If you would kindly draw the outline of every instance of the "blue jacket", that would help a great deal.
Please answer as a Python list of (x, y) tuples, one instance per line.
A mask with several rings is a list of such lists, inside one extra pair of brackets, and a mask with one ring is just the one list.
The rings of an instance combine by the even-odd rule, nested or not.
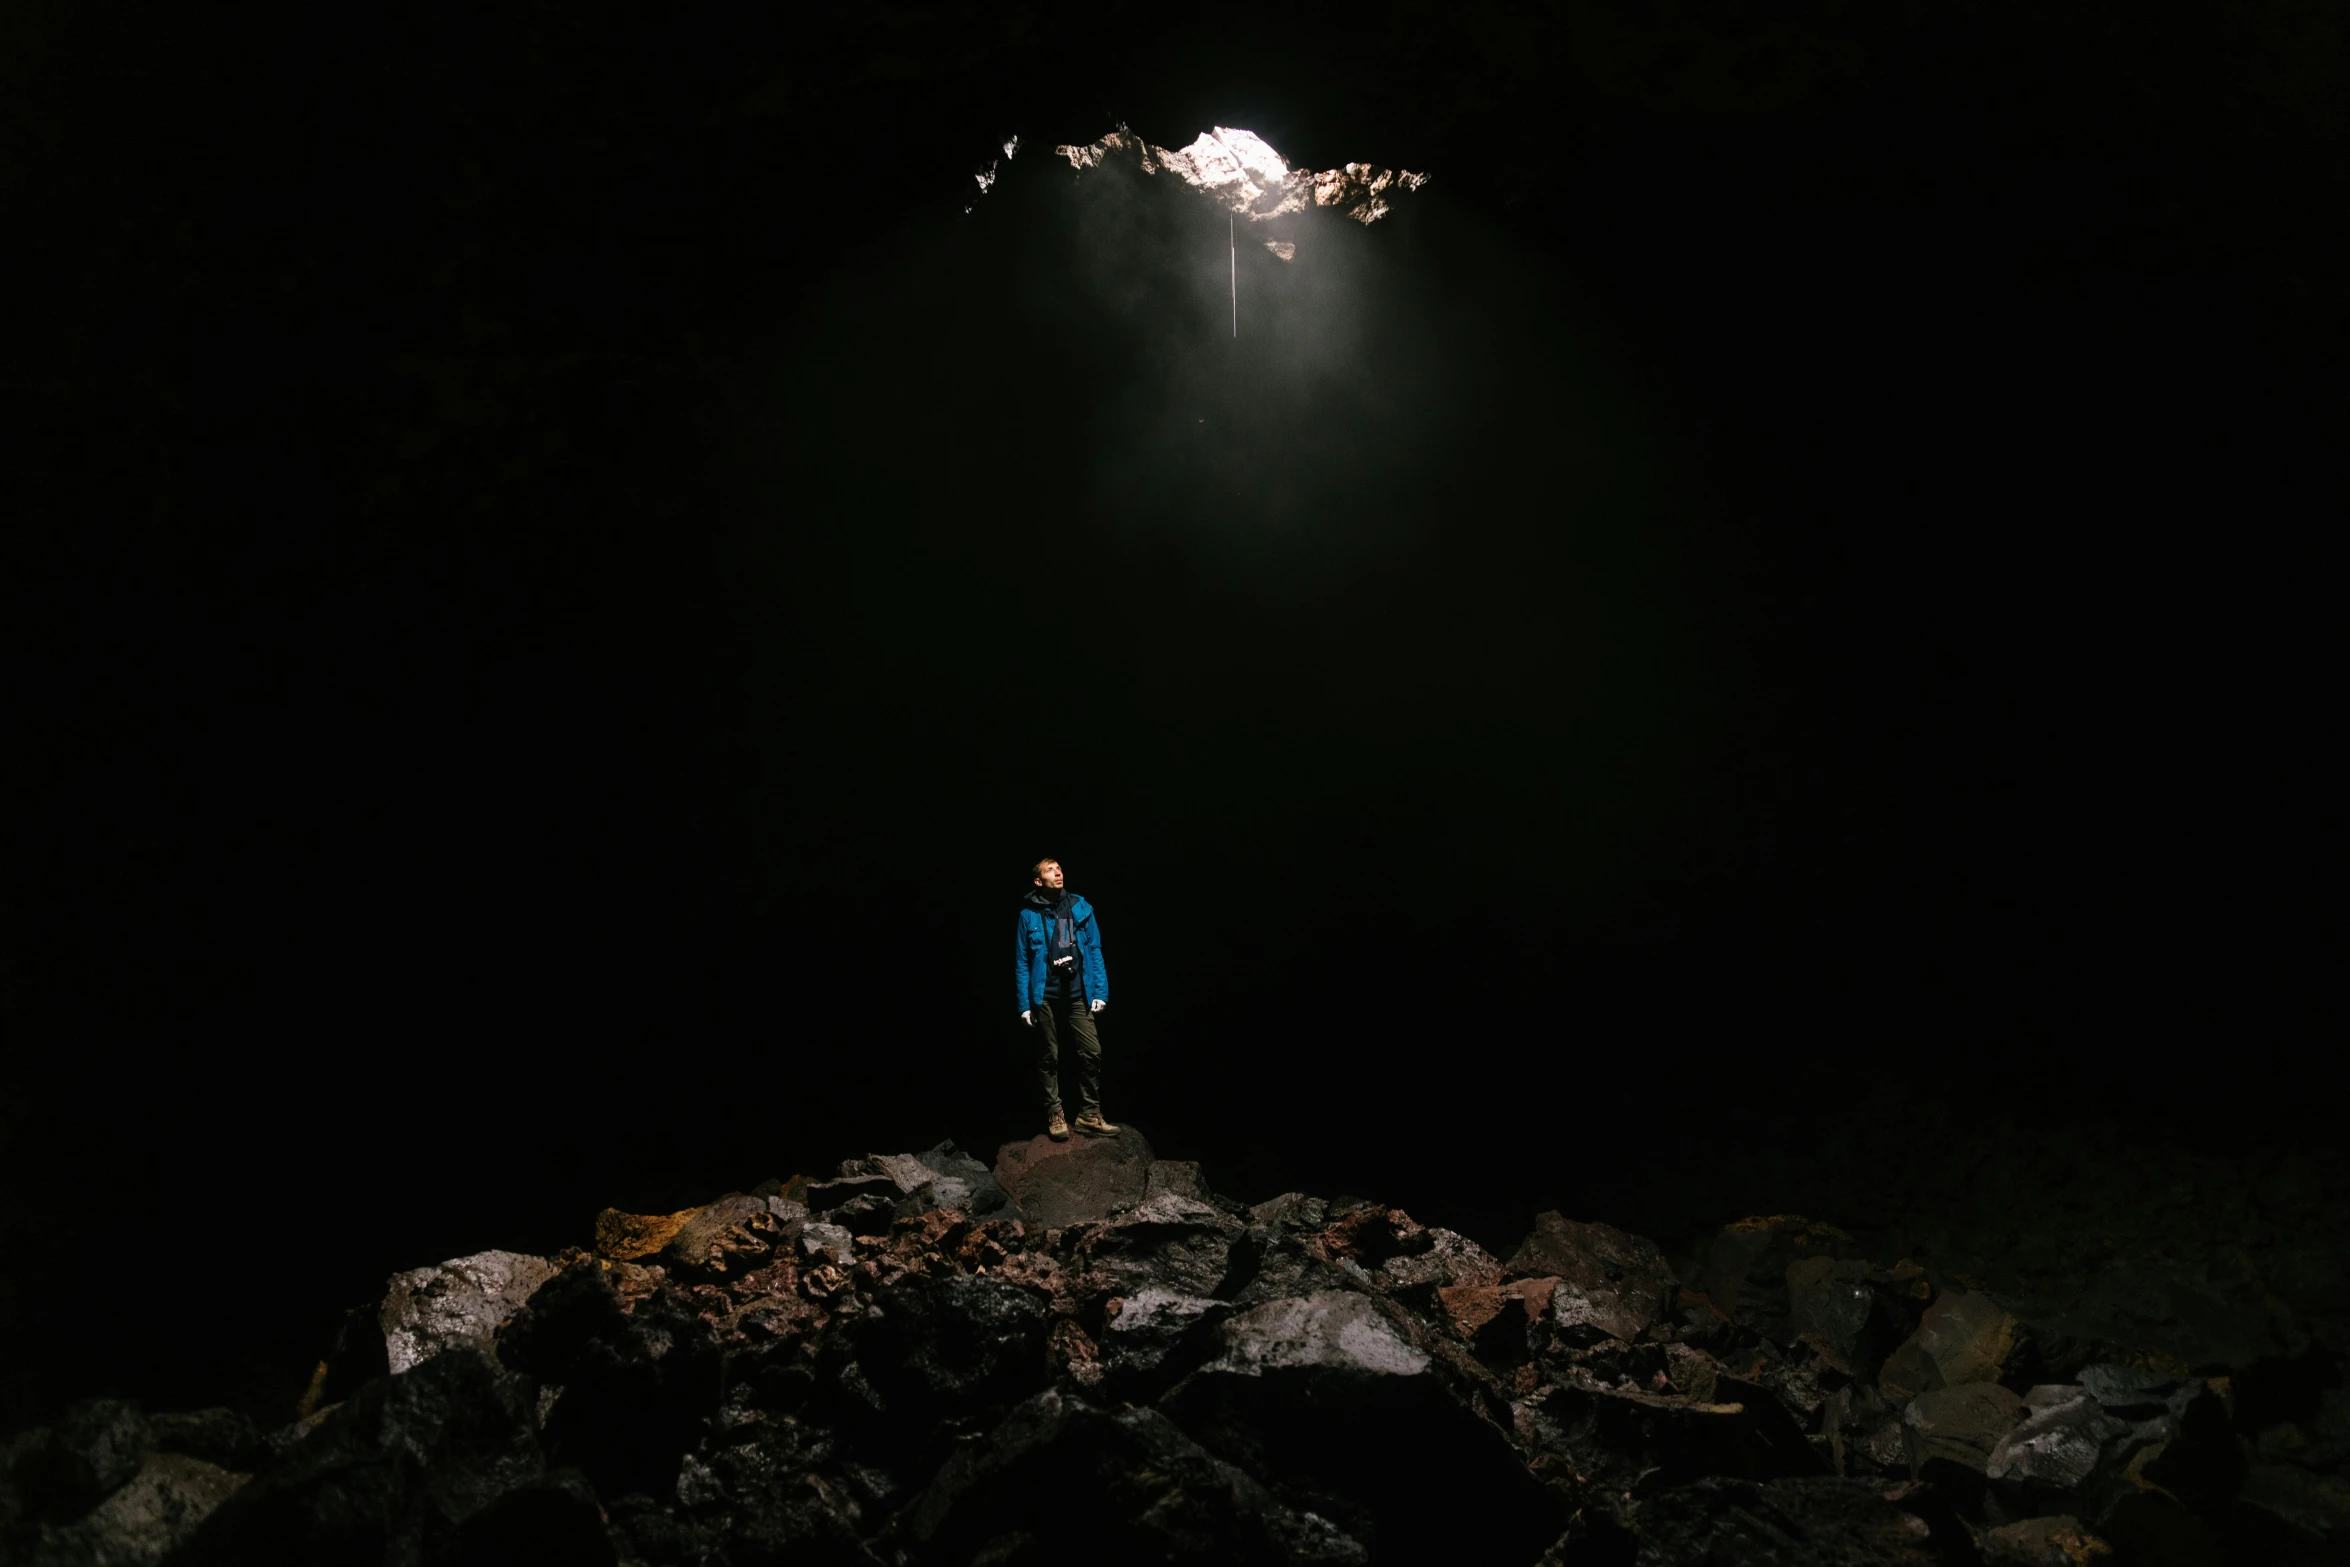
[[(1047, 912), (1032, 902), (1023, 902), (1019, 910), (1016, 955), (1016, 975), (1019, 1012), (1031, 1011), (1042, 1004), (1047, 991), (1051, 936)], [(1097, 922), (1090, 904), (1082, 897), (1071, 894), (1071, 912), (1082, 994), (1087, 1003), (1107, 1001), (1107, 981)]]

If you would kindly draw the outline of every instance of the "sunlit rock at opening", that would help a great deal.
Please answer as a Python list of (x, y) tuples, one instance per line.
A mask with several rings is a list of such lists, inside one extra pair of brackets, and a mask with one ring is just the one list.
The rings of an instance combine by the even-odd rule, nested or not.
[[(1122, 124), (1095, 142), (1054, 148), (1079, 173), (1099, 167), (1114, 157), (1131, 157), (1143, 173), (1155, 175), (1163, 169), (1237, 215), (1257, 222), (1289, 216), (1311, 207), (1329, 209), (1367, 225), (1388, 214), (1394, 197), (1422, 188), (1429, 174), (1353, 162), (1325, 172), (1290, 168), (1278, 152), (1252, 131), (1218, 126), (1178, 151), (1152, 145)], [(1294, 258), (1293, 242), (1267, 242), (1267, 248), (1285, 261)]]

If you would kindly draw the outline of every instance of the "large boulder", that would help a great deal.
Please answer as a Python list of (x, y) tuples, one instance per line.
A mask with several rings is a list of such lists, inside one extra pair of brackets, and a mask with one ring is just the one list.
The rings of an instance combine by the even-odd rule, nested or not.
[(1554, 1277), (1561, 1282), (1551, 1301), (1551, 1317), (1557, 1331), (1571, 1342), (1585, 1343), (1605, 1339), (1635, 1340), (1666, 1315), (1680, 1284), (1656, 1244), (1602, 1223), (1573, 1222), (1555, 1211), (1537, 1215), (1534, 1229), (1502, 1269), (1504, 1278)]
[(1128, 1296), (1112, 1297), (1105, 1302), (1100, 1345), (1104, 1395), (1140, 1402), (1154, 1396), (1215, 1351), (1215, 1329), (1234, 1312), (1232, 1307), (1221, 1301), (1149, 1285)]
[(492, 1250), (392, 1275), (378, 1316), (391, 1372), (399, 1375), (460, 1344), (488, 1350), (499, 1328), (558, 1270), (544, 1258), (506, 1251)]
[(2124, 1367), (2088, 1367), (2080, 1384), (2037, 1386), (2024, 1395), (2022, 1419), (1993, 1446), (1984, 1466), (1995, 1507), (2009, 1517), (2062, 1513), (2084, 1519), (2120, 1546), (2131, 1536), (2178, 1527), (2177, 1512), (2215, 1519), (2227, 1511), (2245, 1478), (2245, 1461), (2222, 1397), (2202, 1379), (2170, 1377)]
[(82, 1401), (68, 1408), (54, 1427), (37, 1428), (17, 1435), (7, 1452), (8, 1478), (34, 1520), (63, 1522), (82, 1516), (138, 1473), (150, 1446), (150, 1429), (137, 1406), (125, 1400), (103, 1398)]
[(992, 1173), (1031, 1232), (1038, 1232), (1108, 1217), (1120, 1209), (1140, 1202), (1147, 1194), (1153, 1153), (1139, 1129), (1127, 1124), (1112, 1138), (1075, 1136), (1059, 1144), (1042, 1136), (1001, 1146)]
[(983, 1442), (960, 1449), (903, 1514), (897, 1535), (916, 1561), (950, 1563), (1078, 1558), (1108, 1562), (1289, 1563), (1359, 1563), (1367, 1559), (1363, 1546), (1314, 1514), (1293, 1511), (1250, 1473), (1207, 1452), (1156, 1409), (1127, 1407), (1111, 1413), (1049, 1390), (1021, 1405)]
[(1473, 1540), (1480, 1554), (1529, 1559), (1558, 1536), (1564, 1518), (1450, 1364), (1417, 1345), (1390, 1305), (1367, 1294), (1328, 1290), (1257, 1305), (1220, 1325), (1217, 1354), (1168, 1392), (1159, 1404), (1185, 1430), (1227, 1461), (1268, 1480), (1287, 1503), (1330, 1518), (1382, 1560), (1419, 1561), (1455, 1556)]
[(1807, 1340), (1831, 1357), (1846, 1377), (1873, 1375), (1904, 1334), (1902, 1321), (1893, 1311), (1877, 1281), (1884, 1276), (1868, 1262), (1816, 1255), (1791, 1262), (1785, 1273), (1790, 1340)]

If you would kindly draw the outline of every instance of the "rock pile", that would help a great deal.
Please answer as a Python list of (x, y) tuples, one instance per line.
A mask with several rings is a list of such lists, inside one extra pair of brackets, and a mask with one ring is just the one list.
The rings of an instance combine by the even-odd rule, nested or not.
[(1676, 1259), (1645, 1238), (1548, 1212), (1507, 1259), (1386, 1205), (1289, 1194), (1244, 1207), (1129, 1129), (1112, 1140), (1007, 1145), (991, 1168), (951, 1147), (846, 1161), (832, 1177), (773, 1182), (676, 1215), (601, 1215), (591, 1247), (544, 1259), (496, 1251), (397, 1274), (326, 1356), (300, 1419), (266, 1434), (227, 1410), (160, 1415), (101, 1400), (11, 1442), (0, 1496), (0, 1560), (44, 1563), (1017, 1564), (1078, 1552), (1106, 1562), (1889, 1563), (2118, 1564), (2350, 1560), (2350, 1427), (2332, 1362), (2295, 1327), (2290, 1302), (2120, 1310), (2092, 1281), (2061, 1311), (1963, 1286), (1799, 1216), (1742, 1220)]

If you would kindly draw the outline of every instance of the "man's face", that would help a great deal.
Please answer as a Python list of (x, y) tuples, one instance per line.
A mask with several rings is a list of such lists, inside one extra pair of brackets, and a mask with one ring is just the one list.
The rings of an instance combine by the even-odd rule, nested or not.
[(1040, 866), (1036, 878), (1037, 884), (1054, 891), (1062, 890), (1064, 879), (1062, 868), (1057, 862), (1046, 861)]

